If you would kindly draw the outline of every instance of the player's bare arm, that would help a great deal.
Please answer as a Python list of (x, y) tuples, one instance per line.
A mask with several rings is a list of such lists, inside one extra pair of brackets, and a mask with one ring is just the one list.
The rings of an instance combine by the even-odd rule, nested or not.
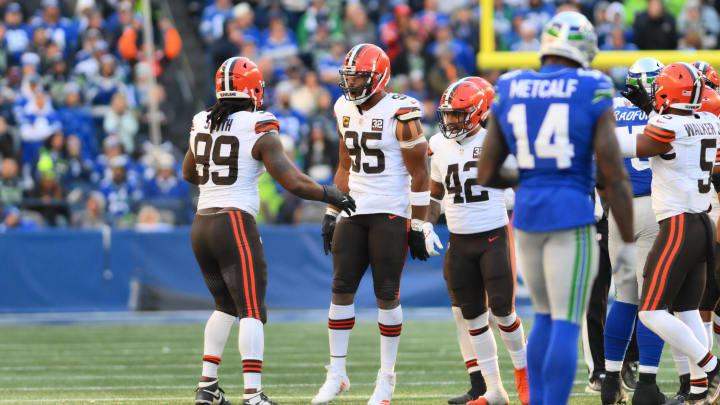
[[(342, 135), (338, 129), (339, 143), (339, 162), (334, 179), (334, 183), (337, 187), (337, 188), (346, 193), (349, 193), (349, 177), (351, 165), (351, 158), (347, 146), (344, 142)], [(337, 210), (336, 206), (331, 208)]]
[[(407, 169), (411, 176), (411, 193), (419, 193), (428, 192), (429, 188), (429, 178), (427, 156), (427, 143), (424, 139), (424, 133), (419, 119), (413, 119), (409, 121), (398, 121), (396, 132), (397, 138), (401, 145), (401, 152)], [(422, 219), (426, 218), (428, 205), (414, 205), (411, 200), (412, 208), (412, 218), (417, 219)]]
[(502, 166), (510, 152), (499, 126), (496, 118), (491, 114), (488, 119), (487, 129), (487, 133), (483, 143), (482, 151), (478, 161), (478, 181), (482, 186), (497, 188), (507, 188), (517, 185), (518, 179), (517, 174), (509, 171), (502, 170)]
[(198, 176), (196, 168), (196, 163), (194, 155), (189, 148), (183, 160), (182, 169), (182, 174), (184, 179), (190, 183), (194, 185), (199, 185)]
[(256, 142), (252, 151), (253, 158), (262, 161), (270, 174), (283, 187), (295, 195), (303, 199), (323, 201), (334, 204), (350, 213), (354, 211), (355, 205), (350, 197), (334, 188), (321, 186), (308, 176), (302, 172), (290, 161), (283, 148), (279, 137), (276, 131), (270, 131), (261, 136)]
[(595, 128), (593, 143), (598, 168), (603, 180), (605, 192), (623, 240), (628, 243), (633, 242), (633, 211), (632, 200), (633, 196), (628, 175), (623, 163), (615, 132), (615, 120), (613, 110), (609, 107), (598, 119)]
[(668, 143), (658, 141), (650, 137), (644, 133), (637, 134), (636, 145), (637, 157), (643, 158), (655, 156), (664, 154), (672, 150), (672, 146)]
[(428, 213), (426, 218), (426, 222), (433, 224), (435, 224), (441, 214), (441, 202), (444, 196), (445, 192), (444, 185), (431, 179), (430, 184), (430, 203), (428, 209)]

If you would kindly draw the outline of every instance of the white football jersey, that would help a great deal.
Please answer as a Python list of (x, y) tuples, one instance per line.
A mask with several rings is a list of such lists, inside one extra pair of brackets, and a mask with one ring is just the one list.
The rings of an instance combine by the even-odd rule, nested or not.
[(470, 234), (484, 232), (499, 228), (508, 224), (508, 220), (504, 190), (484, 187), (477, 184), (477, 162), (486, 133), (485, 129), (481, 129), (476, 135), (466, 138), (459, 142), (446, 138), (440, 133), (433, 135), (429, 142), (429, 148), (431, 155), (431, 180), (443, 184), (445, 191), (443, 202), (447, 222), (450, 232), (457, 234)]
[(341, 96), (336, 102), (334, 108), (338, 129), (349, 152), (351, 161), (349, 180), (350, 195), (355, 199), (357, 207), (355, 215), (379, 213), (392, 214), (408, 218), (410, 214), (409, 194), (410, 190), (410, 176), (403, 159), (399, 142), (396, 137), (396, 128), (398, 119), (404, 120), (420, 117), (420, 105), (416, 99), (400, 94), (388, 94), (369, 110), (361, 112), (355, 104)]
[(651, 118), (645, 128), (644, 134), (658, 141), (670, 143), (673, 149), (668, 153), (650, 158), (650, 164), (653, 175), (651, 192), (653, 209), (658, 221), (683, 213), (698, 213), (708, 211), (711, 204), (712, 186), (710, 178), (716, 156), (717, 140), (720, 133), (720, 119), (708, 112), (696, 112), (689, 116), (673, 115), (659, 115)]
[(273, 114), (262, 111), (252, 112), (244, 111), (231, 114), (225, 123), (212, 133), (209, 129), (209, 125), (206, 121), (208, 112), (202, 111), (194, 116), (190, 136), (190, 148), (195, 157), (196, 167), (199, 177), (199, 197), (197, 209), (217, 207), (235, 207), (255, 216), (259, 208), (258, 180), (265, 170), (263, 163), (252, 157), (252, 150), (256, 141), (266, 132), (279, 130), (279, 124)]

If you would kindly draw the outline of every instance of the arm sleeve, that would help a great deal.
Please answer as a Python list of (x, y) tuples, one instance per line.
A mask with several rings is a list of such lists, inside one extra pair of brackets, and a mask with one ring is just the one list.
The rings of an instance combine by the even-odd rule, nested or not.
[(645, 127), (643, 133), (647, 136), (657, 141), (665, 143), (669, 143), (675, 140), (675, 131), (662, 124), (657, 121), (663, 116), (656, 116), (651, 118), (648, 123)]

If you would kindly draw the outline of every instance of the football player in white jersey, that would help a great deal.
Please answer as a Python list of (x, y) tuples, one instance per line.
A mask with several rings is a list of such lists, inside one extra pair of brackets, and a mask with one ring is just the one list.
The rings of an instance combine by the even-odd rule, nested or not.
[[(650, 118), (643, 132), (635, 138), (625, 137), (621, 147), (625, 154), (649, 158), (653, 176), (651, 193), (653, 210), (660, 225), (660, 231), (645, 263), (639, 317), (645, 325), (690, 359), (690, 394), (685, 404), (715, 404), (720, 396), (720, 365), (707, 346), (707, 337), (698, 309), (705, 288), (706, 266), (714, 267), (714, 228), (706, 213), (710, 207), (711, 176), (717, 149), (717, 138), (720, 133), (720, 120), (710, 112), (698, 112), (704, 85), (700, 73), (688, 63), (673, 63), (663, 69), (653, 85), (654, 109), (661, 114)], [(671, 309), (675, 317), (666, 311)]]
[[(529, 399), (526, 366), (526, 352), (522, 325), (514, 310), (515, 276), (513, 264), (514, 248), (505, 203), (504, 190), (487, 188), (477, 185), (476, 161), (480, 153), (485, 134), (484, 126), (494, 94), (487, 94), (471, 80), (461, 80), (450, 85), (442, 95), (437, 113), (441, 131), (429, 140), (429, 150), (431, 161), (431, 202), (425, 227), (426, 247), (430, 255), (438, 255), (433, 245), (442, 247), (432, 227), (440, 215), (443, 203), (450, 234), (443, 270), (458, 330), (469, 338), (471, 349), (463, 353), (468, 369), (479, 369), (486, 383), (486, 392), (470, 392), (461, 398), (464, 402), (453, 399), (449, 403), (486, 404), (507, 404), (508, 398), (500, 378), (495, 340), (489, 326), (488, 304), (497, 323), (500, 335), (508, 349), (515, 367), (516, 383), (521, 403), (528, 405)], [(465, 339), (460, 335), (461, 350)]]
[(379, 311), (381, 365), (369, 405), (389, 404), (395, 387), (394, 369), (402, 323), (402, 311), (398, 300), (401, 275), (408, 249), (413, 259), (426, 260), (428, 256), (422, 231), (430, 196), (427, 157), (427, 145), (420, 122), (421, 112), (418, 101), (405, 95), (387, 93), (384, 89), (390, 77), (390, 62), (385, 52), (375, 45), (360, 44), (353, 47), (345, 57), (340, 73), (344, 96), (338, 99), (334, 108), (340, 140), (340, 162), (334, 181), (339, 189), (350, 193), (357, 202), (356, 214), (343, 216), (336, 225), (339, 210), (331, 204), (323, 221), (323, 235), (326, 253), (332, 249), (334, 273), (329, 319), (330, 363), (325, 382), (312, 400), (312, 404), (325, 404), (349, 388), (345, 365), (349, 336), (355, 320), (354, 297), (361, 279), (369, 264), (372, 270), (373, 283)]
[(266, 318), (264, 299), (267, 277), (262, 245), (254, 217), (259, 207), (258, 180), (265, 168), (285, 188), (301, 198), (326, 202), (350, 213), (355, 205), (351, 197), (334, 187), (321, 186), (297, 169), (287, 157), (278, 136), (279, 124), (273, 115), (261, 110), (264, 87), (262, 76), (255, 63), (244, 57), (234, 57), (225, 61), (216, 72), (216, 104), (193, 117), (188, 151), (183, 162), (183, 178), (199, 187), (200, 195), (191, 233), (192, 248), (208, 288), (213, 296), (216, 308), (206, 325), (205, 331), (202, 376), (196, 392), (195, 404), (230, 405), (218, 384), (217, 371), (229, 332), (236, 319), (240, 317), (239, 348), (242, 358), (244, 382), (244, 405), (274, 405), (261, 390), (261, 377), (264, 341), (263, 328)]

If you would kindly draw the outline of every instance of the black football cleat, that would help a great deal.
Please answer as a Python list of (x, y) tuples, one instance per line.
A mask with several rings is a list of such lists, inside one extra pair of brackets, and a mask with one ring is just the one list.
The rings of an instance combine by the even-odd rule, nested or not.
[(687, 400), (685, 401), (683, 405), (709, 405), (711, 404), (706, 397), (707, 392), (705, 392), (701, 394), (696, 394), (690, 393)]
[(605, 371), (595, 371), (589, 376), (587, 385), (585, 388), (585, 393), (598, 393), (601, 391), (602, 381), (605, 377)]
[(205, 387), (198, 387), (196, 390), (195, 405), (231, 405), (231, 402), (224, 397), (224, 392), (219, 386), (217, 380), (215, 383), (209, 386)]
[(278, 405), (278, 404), (272, 401), (261, 391), (254, 396), (248, 399), (244, 399), (243, 401), (243, 405)]
[(448, 399), (448, 404), (454, 405), (457, 404), (465, 404), (470, 401), (477, 399), (477, 397), (470, 396), (470, 392), (464, 394), (454, 397)]
[(707, 403), (714, 405), (720, 400), (720, 360), (712, 371), (707, 373), (708, 386), (707, 395)]
[(471, 389), (467, 393), (448, 399), (448, 404), (465, 404), (470, 401), (474, 401), (485, 393), (487, 389), (484, 379), (480, 371), (476, 371), (469, 374), (470, 379), (471, 383)]
[(620, 376), (620, 372), (606, 372), (604, 378), (600, 381), (601, 387), (600, 391), (601, 399), (601, 403), (604, 405), (608, 405), (623, 404), (627, 402), (627, 396), (622, 388)]
[(632, 401), (632, 405), (662, 405), (666, 404), (667, 398), (660, 390), (656, 383), (647, 381), (639, 380), (633, 395)]
[(621, 377), (622, 384), (624, 389), (628, 391), (634, 391), (636, 387), (638, 380), (638, 362), (624, 362), (620, 373)]
[(688, 399), (690, 392), (690, 374), (679, 375), (680, 386), (675, 396), (667, 400), (664, 405), (683, 405)]

